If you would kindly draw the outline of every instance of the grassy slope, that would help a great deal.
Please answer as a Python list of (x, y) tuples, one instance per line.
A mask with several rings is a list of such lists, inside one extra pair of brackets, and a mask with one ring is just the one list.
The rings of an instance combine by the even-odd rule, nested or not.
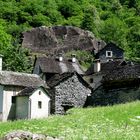
[(32, 132), (47, 134), (51, 136), (63, 137), (67, 140), (133, 140), (139, 140), (140, 138), (140, 118), (136, 116), (140, 116), (140, 102), (135, 102), (122, 105), (118, 105), (110, 107), (99, 107), (95, 108), (79, 109), (75, 109), (69, 110), (70, 115), (60, 116), (50, 116), (50, 117), (46, 119), (22, 121), (0, 123), (0, 136), (2, 136), (9, 131), (20, 129), (24, 130), (28, 130)]

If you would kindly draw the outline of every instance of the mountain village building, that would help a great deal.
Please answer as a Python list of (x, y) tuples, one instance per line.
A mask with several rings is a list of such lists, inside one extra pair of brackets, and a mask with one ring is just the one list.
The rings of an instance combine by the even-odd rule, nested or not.
[(69, 73), (77, 72), (78, 74), (83, 75), (84, 73), (84, 72), (81, 67), (78, 61), (74, 55), (72, 58), (68, 59), (64, 57), (61, 55), (57, 56), (59, 57), (40, 57), (36, 58), (33, 71), (34, 74), (40, 75), (40, 77), (46, 81), (48, 80), (56, 74)]
[(54, 114), (65, 114), (67, 110), (73, 107), (84, 107), (87, 99), (87, 97), (91, 95), (91, 90), (92, 90), (88, 83), (77, 73), (75, 71), (74, 73), (70, 73), (56, 74), (51, 78), (47, 81), (47, 84), (50, 88), (50, 96), (52, 100), (51, 101), (51, 113)]
[(123, 60), (124, 58), (124, 50), (120, 48), (115, 44), (111, 42), (109, 43), (102, 48), (103, 49), (98, 50), (98, 51), (95, 56), (96, 59), (100, 59), (101, 63), (105, 63), (109, 61), (119, 60)]
[(35, 86), (44, 86), (44, 82), (38, 75), (22, 73), (6, 71), (0, 71), (0, 104), (0, 120), (4, 121), (10, 119), (15, 119), (15, 112), (17, 105), (16, 105), (13, 97), (17, 95), (20, 91), (29, 86), (29, 85), (34, 87)]

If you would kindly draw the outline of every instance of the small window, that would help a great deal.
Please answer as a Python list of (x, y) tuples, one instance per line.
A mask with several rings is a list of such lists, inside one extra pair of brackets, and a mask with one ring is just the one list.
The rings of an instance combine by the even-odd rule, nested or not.
[(90, 83), (93, 83), (93, 78), (90, 78)]
[(38, 108), (41, 109), (42, 107), (42, 102), (40, 101), (38, 101)]
[(106, 51), (106, 57), (112, 57), (112, 51)]
[(41, 91), (39, 91), (39, 95), (41, 95)]

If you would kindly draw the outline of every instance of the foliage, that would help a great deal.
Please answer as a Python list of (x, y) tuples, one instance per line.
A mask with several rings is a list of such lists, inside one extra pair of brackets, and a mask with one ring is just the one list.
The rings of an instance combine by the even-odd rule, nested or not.
[(24, 50), (25, 49), (19, 47), (16, 43), (14, 47), (11, 42), (12, 42), (12, 37), (11, 35), (6, 33), (4, 29), (4, 26), (0, 25), (0, 54), (4, 55), (3, 56), (3, 61), (4, 59), (3, 65), (3, 69), (17, 71), (28, 71), (26, 72), (30, 71), (31, 67), (29, 61), (28, 63), (28, 59), (25, 54), (28, 52)]
[(136, 102), (135, 102), (119, 105), (105, 107), (89, 108), (84, 109), (80, 108), (76, 108), (71, 110), (68, 110), (68, 114), (64, 116), (51, 116), (46, 119), (24, 120), (20, 120), (12, 122), (1, 122), (0, 125), (0, 137), (4, 136), (7, 132), (17, 130), (21, 130), (30, 131), (35, 133), (44, 134), (51, 136), (60, 137), (64, 139), (65, 140), (91, 140), (95, 139), (104, 140), (136, 140), (140, 139), (139, 128), (140, 130), (139, 124), (140, 126), (140, 109), (139, 111), (140, 102), (138, 101)]
[[(110, 41), (115, 43), (122, 48), (124, 48), (124, 50), (127, 45), (128, 47), (127, 40), (127, 31), (128, 33), (126, 26), (128, 26), (124, 23), (125, 22), (116, 17), (111, 17), (113, 18), (107, 18), (109, 19), (105, 20), (100, 29), (100, 34), (102, 39), (105, 40), (107, 41), (105, 42), (110, 42)], [(126, 50), (127, 52), (127, 49)]]
[[(102, 39), (107, 43), (111, 41), (115, 43), (125, 50), (127, 59), (131, 59), (135, 60), (140, 58), (140, 52), (139, 54), (140, 44), (139, 30), (140, 24), (140, 2), (136, 0), (93, 0), (95, 1), (89, 0), (73, 0), (69, 1), (65, 0), (0, 0), (0, 6), (1, 4), (0, 13), (0, 26), (4, 26), (0, 28), (1, 34), (5, 34), (0, 40), (0, 45), (5, 46), (4, 49), (8, 46), (14, 46), (15, 48), (19, 48), (15, 46), (21, 46), (21, 36), (22, 32), (27, 30), (33, 27), (43, 26), (64, 25), (70, 25), (79, 27), (84, 29), (89, 30), (94, 33), (96, 38)], [(15, 70), (20, 64), (14, 64)], [(23, 55), (27, 56), (27, 54), (21, 51)], [(6, 43), (5, 45), (5, 39), (7, 39)]]
[(90, 52), (86, 51), (82, 51), (78, 50), (79, 51), (72, 51), (67, 53), (66, 55), (67, 57), (71, 57), (71, 55), (75, 54), (77, 59), (78, 59), (80, 64), (83, 68), (83, 69), (87, 70), (85, 69), (89, 68), (94, 59), (94, 57)]

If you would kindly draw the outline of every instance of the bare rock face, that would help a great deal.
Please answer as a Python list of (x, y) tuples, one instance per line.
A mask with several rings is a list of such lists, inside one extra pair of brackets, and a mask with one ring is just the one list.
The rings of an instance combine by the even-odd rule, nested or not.
[(47, 136), (39, 134), (34, 134), (30, 132), (18, 130), (19, 131), (14, 131), (7, 134), (2, 140), (59, 140), (59, 139)]
[(83, 30), (77, 27), (67, 26), (60, 26), (48, 27), (43, 26), (35, 28), (34, 28), (31, 30), (23, 33), (23, 39), (22, 46), (31, 50), (31, 52), (36, 52), (45, 54), (50, 53), (55, 54), (53, 53), (66, 52), (73, 50), (89, 50), (91, 51), (98, 50), (99, 44), (98, 40), (97, 40), (91, 32)]

